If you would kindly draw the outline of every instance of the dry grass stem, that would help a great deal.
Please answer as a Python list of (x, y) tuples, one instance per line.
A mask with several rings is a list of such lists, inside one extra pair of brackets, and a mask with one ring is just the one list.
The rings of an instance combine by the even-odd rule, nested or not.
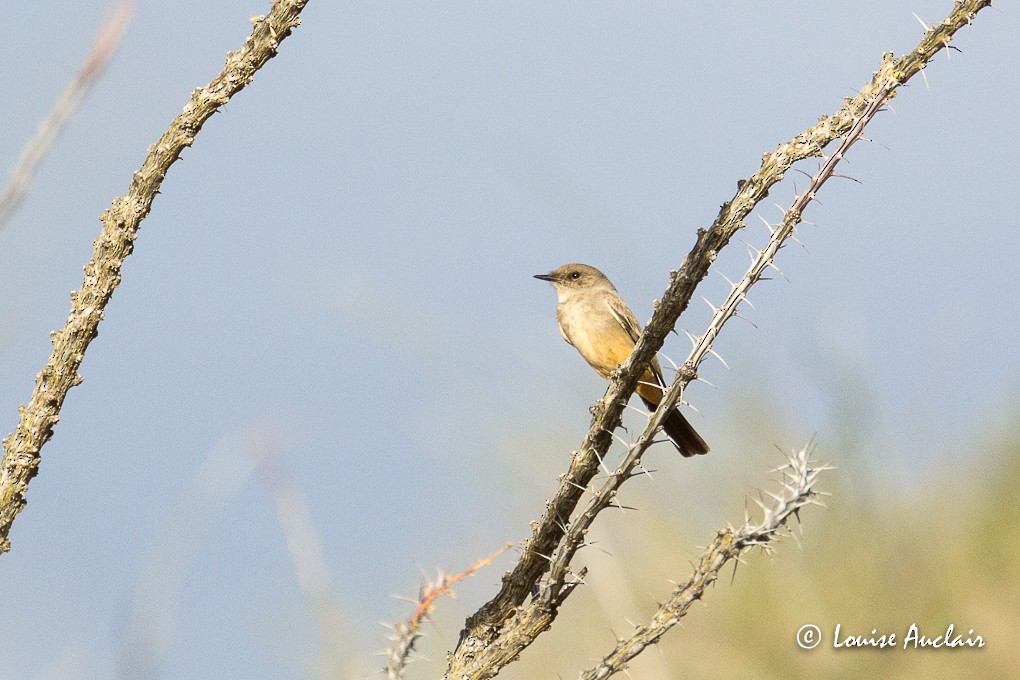
[(344, 655), (345, 639), (339, 603), (333, 591), (333, 581), (324, 553), (321, 541), (304, 494), (279, 460), (279, 449), (272, 435), (263, 430), (253, 436), (250, 449), (265, 492), (272, 502), (281, 527), (298, 585), (305, 602), (312, 615), (323, 649), (323, 657), (329, 677), (354, 676), (353, 668), (347, 668)]
[(40, 124), (36, 134), (23, 150), (9, 177), (8, 182), (0, 197), (0, 230), (5, 226), (22, 201), (30, 186), (37, 168), (85, 97), (99, 79), (117, 48), (129, 25), (135, 9), (134, 3), (127, 0), (120, 0), (107, 20), (96, 34), (92, 48), (81, 67), (49, 114)]

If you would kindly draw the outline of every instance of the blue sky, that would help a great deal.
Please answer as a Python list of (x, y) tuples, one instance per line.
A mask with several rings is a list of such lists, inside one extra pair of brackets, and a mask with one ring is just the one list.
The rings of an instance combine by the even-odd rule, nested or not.
[[(166, 179), (81, 371), (86, 381), (71, 393), (2, 563), (8, 588), (0, 621), (0, 678), (48, 677), (66, 662), (88, 677), (114, 677), (144, 576), (179, 558), (169, 646), (160, 653), (154, 677), (306, 677), (292, 658), (305, 643), (277, 631), (311, 631), (274, 511), (250, 466), (252, 440), (271, 438), (306, 500), (359, 655), (382, 646), (371, 627), (405, 612), (389, 595), (416, 591), (420, 567), (456, 568), (525, 533), (587, 427), (588, 411), (605, 386), (555, 332), (553, 291), (530, 277), (570, 261), (588, 262), (606, 271), (643, 321), (694, 239), (766, 151), (805, 128), (867, 81), (885, 51), (906, 52), (922, 35), (917, 19), (940, 21), (950, 2), (768, 3), (337, 3), (312, 0), (300, 27), (249, 87), (213, 118)], [(942, 54), (878, 119), (843, 171), (862, 182), (833, 181), (807, 213), (800, 246), (784, 249), (778, 264), (787, 277), (755, 288), (751, 324), (732, 323), (715, 346), (732, 370), (710, 361), (687, 397), (701, 411), (692, 418), (715, 451), (693, 464), (657, 454), (695, 504), (690, 531), (703, 534), (730, 519), (723, 511), (773, 466), (774, 445), (789, 449), (813, 437), (842, 470), (879, 470), (892, 486), (920, 485), (1015, 420), (1020, 373), (1015, 358), (1020, 242), (1011, 199), (1017, 174), (1017, 6), (1006, 1), (985, 12), (956, 42), (962, 53)], [(267, 3), (142, 2), (120, 52), (45, 161), (22, 208), (0, 235), (0, 425), (9, 433), (49, 352), (48, 333), (62, 325), (105, 210), (194, 88), (211, 80)], [(9, 167), (87, 53), (104, 4), (60, 1), (6, 4), (0, 158)], [(461, 592), (466, 611), (492, 591), (507, 559)], [(732, 279), (747, 265), (746, 250), (735, 243), (716, 265)], [(708, 320), (708, 307), (696, 300), (679, 325), (697, 334)], [(792, 175), (770, 198), (785, 207), (804, 180)], [(728, 284), (713, 273), (701, 292), (719, 303)], [(675, 337), (663, 351), (679, 362), (689, 346)], [(743, 238), (762, 243), (767, 233), (754, 217)], [(781, 213), (769, 200), (760, 213), (772, 221)]]

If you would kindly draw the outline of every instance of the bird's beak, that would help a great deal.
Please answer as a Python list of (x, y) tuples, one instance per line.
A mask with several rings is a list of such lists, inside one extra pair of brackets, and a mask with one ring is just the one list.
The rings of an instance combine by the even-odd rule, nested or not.
[(554, 283), (558, 280), (556, 277), (550, 274), (536, 274), (533, 278)]

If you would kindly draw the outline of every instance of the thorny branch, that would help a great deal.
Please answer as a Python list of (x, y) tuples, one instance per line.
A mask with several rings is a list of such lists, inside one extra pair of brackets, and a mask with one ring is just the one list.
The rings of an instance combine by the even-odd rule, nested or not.
[(707, 587), (715, 582), (721, 569), (731, 560), (738, 559), (742, 553), (756, 546), (769, 553), (773, 543), (784, 534), (780, 531), (800, 509), (811, 504), (821, 504), (813, 487), (819, 474), (830, 468), (812, 465), (810, 446), (792, 453), (786, 464), (778, 469), (780, 490), (778, 494), (771, 494), (774, 504), (766, 506), (762, 503), (763, 517), (761, 521), (753, 525), (748, 517), (738, 529), (729, 528), (719, 531), (713, 541), (706, 549), (689, 580), (685, 583), (676, 587), (670, 597), (660, 606), (647, 624), (637, 627), (631, 636), (623, 640), (597, 665), (581, 673), (580, 680), (600, 680), (626, 668), (626, 664), (650, 645), (654, 644), (686, 614), (693, 603), (701, 599)]
[(771, 236), (765, 248), (759, 251), (742, 279), (733, 285), (727, 299), (716, 310), (706, 332), (696, 341), (689, 357), (682, 366), (662, 403), (650, 417), (645, 429), (634, 443), (629, 445), (623, 461), (608, 477), (572, 524), (554, 558), (544, 596), (550, 601), (556, 599), (557, 591), (566, 580), (571, 559), (583, 543), (585, 535), (598, 514), (604, 509), (614, 504), (617, 494), (623, 483), (633, 475), (644, 453), (654, 442), (662, 421), (679, 398), (689, 380), (685, 376), (696, 375), (699, 366), (712, 350), (712, 344), (726, 322), (736, 315), (740, 303), (744, 301), (750, 289), (773, 264), (774, 258), (785, 242), (792, 236), (804, 210), (826, 181), (833, 176), (835, 169), (851, 146), (860, 139), (864, 129), (881, 108), (893, 86), (891, 82), (876, 91), (870, 104), (850, 131), (844, 137), (835, 153), (829, 156), (804, 193), (796, 197), (778, 225), (770, 226)]
[[(628, 361), (618, 371), (602, 400), (594, 406), (591, 426), (539, 522), (535, 524), (531, 538), (524, 542), (521, 558), (513, 570), (504, 575), (500, 592), (467, 620), (459, 645), (451, 657), (446, 678), (490, 678), (520, 654), (555, 618), (556, 610), (576, 585), (564, 581), (574, 548), (564, 542), (570, 520), (612, 441), (612, 433), (620, 424), (623, 410), (646, 366), (664, 342), (718, 253), (744, 225), (744, 219), (796, 162), (811, 157), (824, 157), (824, 148), (838, 138), (856, 139), (864, 123), (913, 76), (922, 71), (938, 52), (948, 47), (956, 32), (972, 22), (978, 12), (991, 4), (989, 0), (968, 0), (955, 2), (953, 10), (943, 22), (927, 30), (919, 44), (909, 53), (898, 58), (885, 53), (881, 67), (855, 97), (847, 98), (839, 110), (763, 156), (761, 167), (749, 178), (738, 183), (738, 193), (724, 205), (710, 229), (699, 231), (698, 240), (677, 271), (671, 272), (671, 282)], [(691, 359), (678, 370), (677, 377), (648, 426), (657, 429), (665, 412), (677, 403), (684, 387), (697, 376), (697, 346)], [(832, 175), (824, 170), (784, 220), (794, 226), (800, 221), (800, 214), (822, 182)], [(521, 608), (536, 583), (553, 568), (560, 583), (553, 582), (525, 608)], [(701, 356), (710, 349), (721, 324), (714, 323), (700, 339)], [(594, 515), (613, 501), (596, 497)], [(838, 163), (846, 149), (843, 145), (825, 164)], [(640, 440), (651, 440), (648, 429)], [(737, 296), (738, 304), (746, 289)], [(628, 477), (621, 473), (620, 483)], [(634, 465), (641, 459), (637, 452)]]
[(416, 609), (408, 620), (394, 623), (389, 639), (391, 643), (385, 654), (386, 658), (385, 672), (388, 680), (399, 680), (403, 676), (417, 641), (421, 636), (421, 624), (425, 622), (434, 607), (436, 600), (445, 595), (452, 594), (452, 586), (472, 575), (482, 568), (488, 566), (500, 555), (511, 547), (513, 543), (506, 543), (496, 551), (474, 563), (464, 570), (455, 574), (438, 574), (436, 580), (424, 584), (415, 603)]
[(168, 169), (192, 143), (207, 119), (228, 102), (231, 97), (251, 82), (256, 72), (277, 53), (278, 46), (300, 22), (298, 17), (309, 0), (274, 0), (268, 16), (253, 18), (253, 31), (239, 50), (228, 54), (224, 70), (205, 87), (195, 90), (183, 111), (172, 122), (169, 128), (150, 149), (140, 169), (134, 174), (127, 194), (113, 201), (113, 206), (100, 216), (104, 226), (94, 245), (93, 258), (87, 263), (81, 289), (71, 295), (71, 309), (65, 328), (51, 334), (53, 351), (46, 365), (37, 375), (35, 387), (27, 404), (19, 407), (20, 421), (15, 431), (3, 440), (4, 456), (0, 473), (0, 554), (10, 549), (9, 530), (25, 504), (29, 481), (37, 474), (41, 448), (52, 436), (64, 400), (69, 390), (84, 380), (77, 372), (89, 344), (96, 336), (106, 306), (121, 279), (121, 266), (132, 250), (141, 221), (146, 217)]

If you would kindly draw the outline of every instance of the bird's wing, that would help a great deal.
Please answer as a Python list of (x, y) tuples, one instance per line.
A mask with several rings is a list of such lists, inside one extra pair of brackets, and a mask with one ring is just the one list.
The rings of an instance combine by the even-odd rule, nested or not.
[[(603, 300), (615, 319), (628, 334), (635, 343), (638, 341), (642, 330), (641, 326), (631, 309), (618, 296), (606, 295)], [(665, 384), (661, 369), (657, 359), (654, 356), (649, 366), (660, 384)]]
[(637, 342), (642, 329), (634, 314), (618, 296), (609, 295), (605, 295), (602, 300), (606, 305), (615, 319), (631, 338), (633, 342)]
[(573, 343), (570, 339), (567, 334), (564, 330), (563, 326), (558, 317), (557, 319), (557, 327), (560, 334), (563, 339), (569, 344), (573, 347)]

